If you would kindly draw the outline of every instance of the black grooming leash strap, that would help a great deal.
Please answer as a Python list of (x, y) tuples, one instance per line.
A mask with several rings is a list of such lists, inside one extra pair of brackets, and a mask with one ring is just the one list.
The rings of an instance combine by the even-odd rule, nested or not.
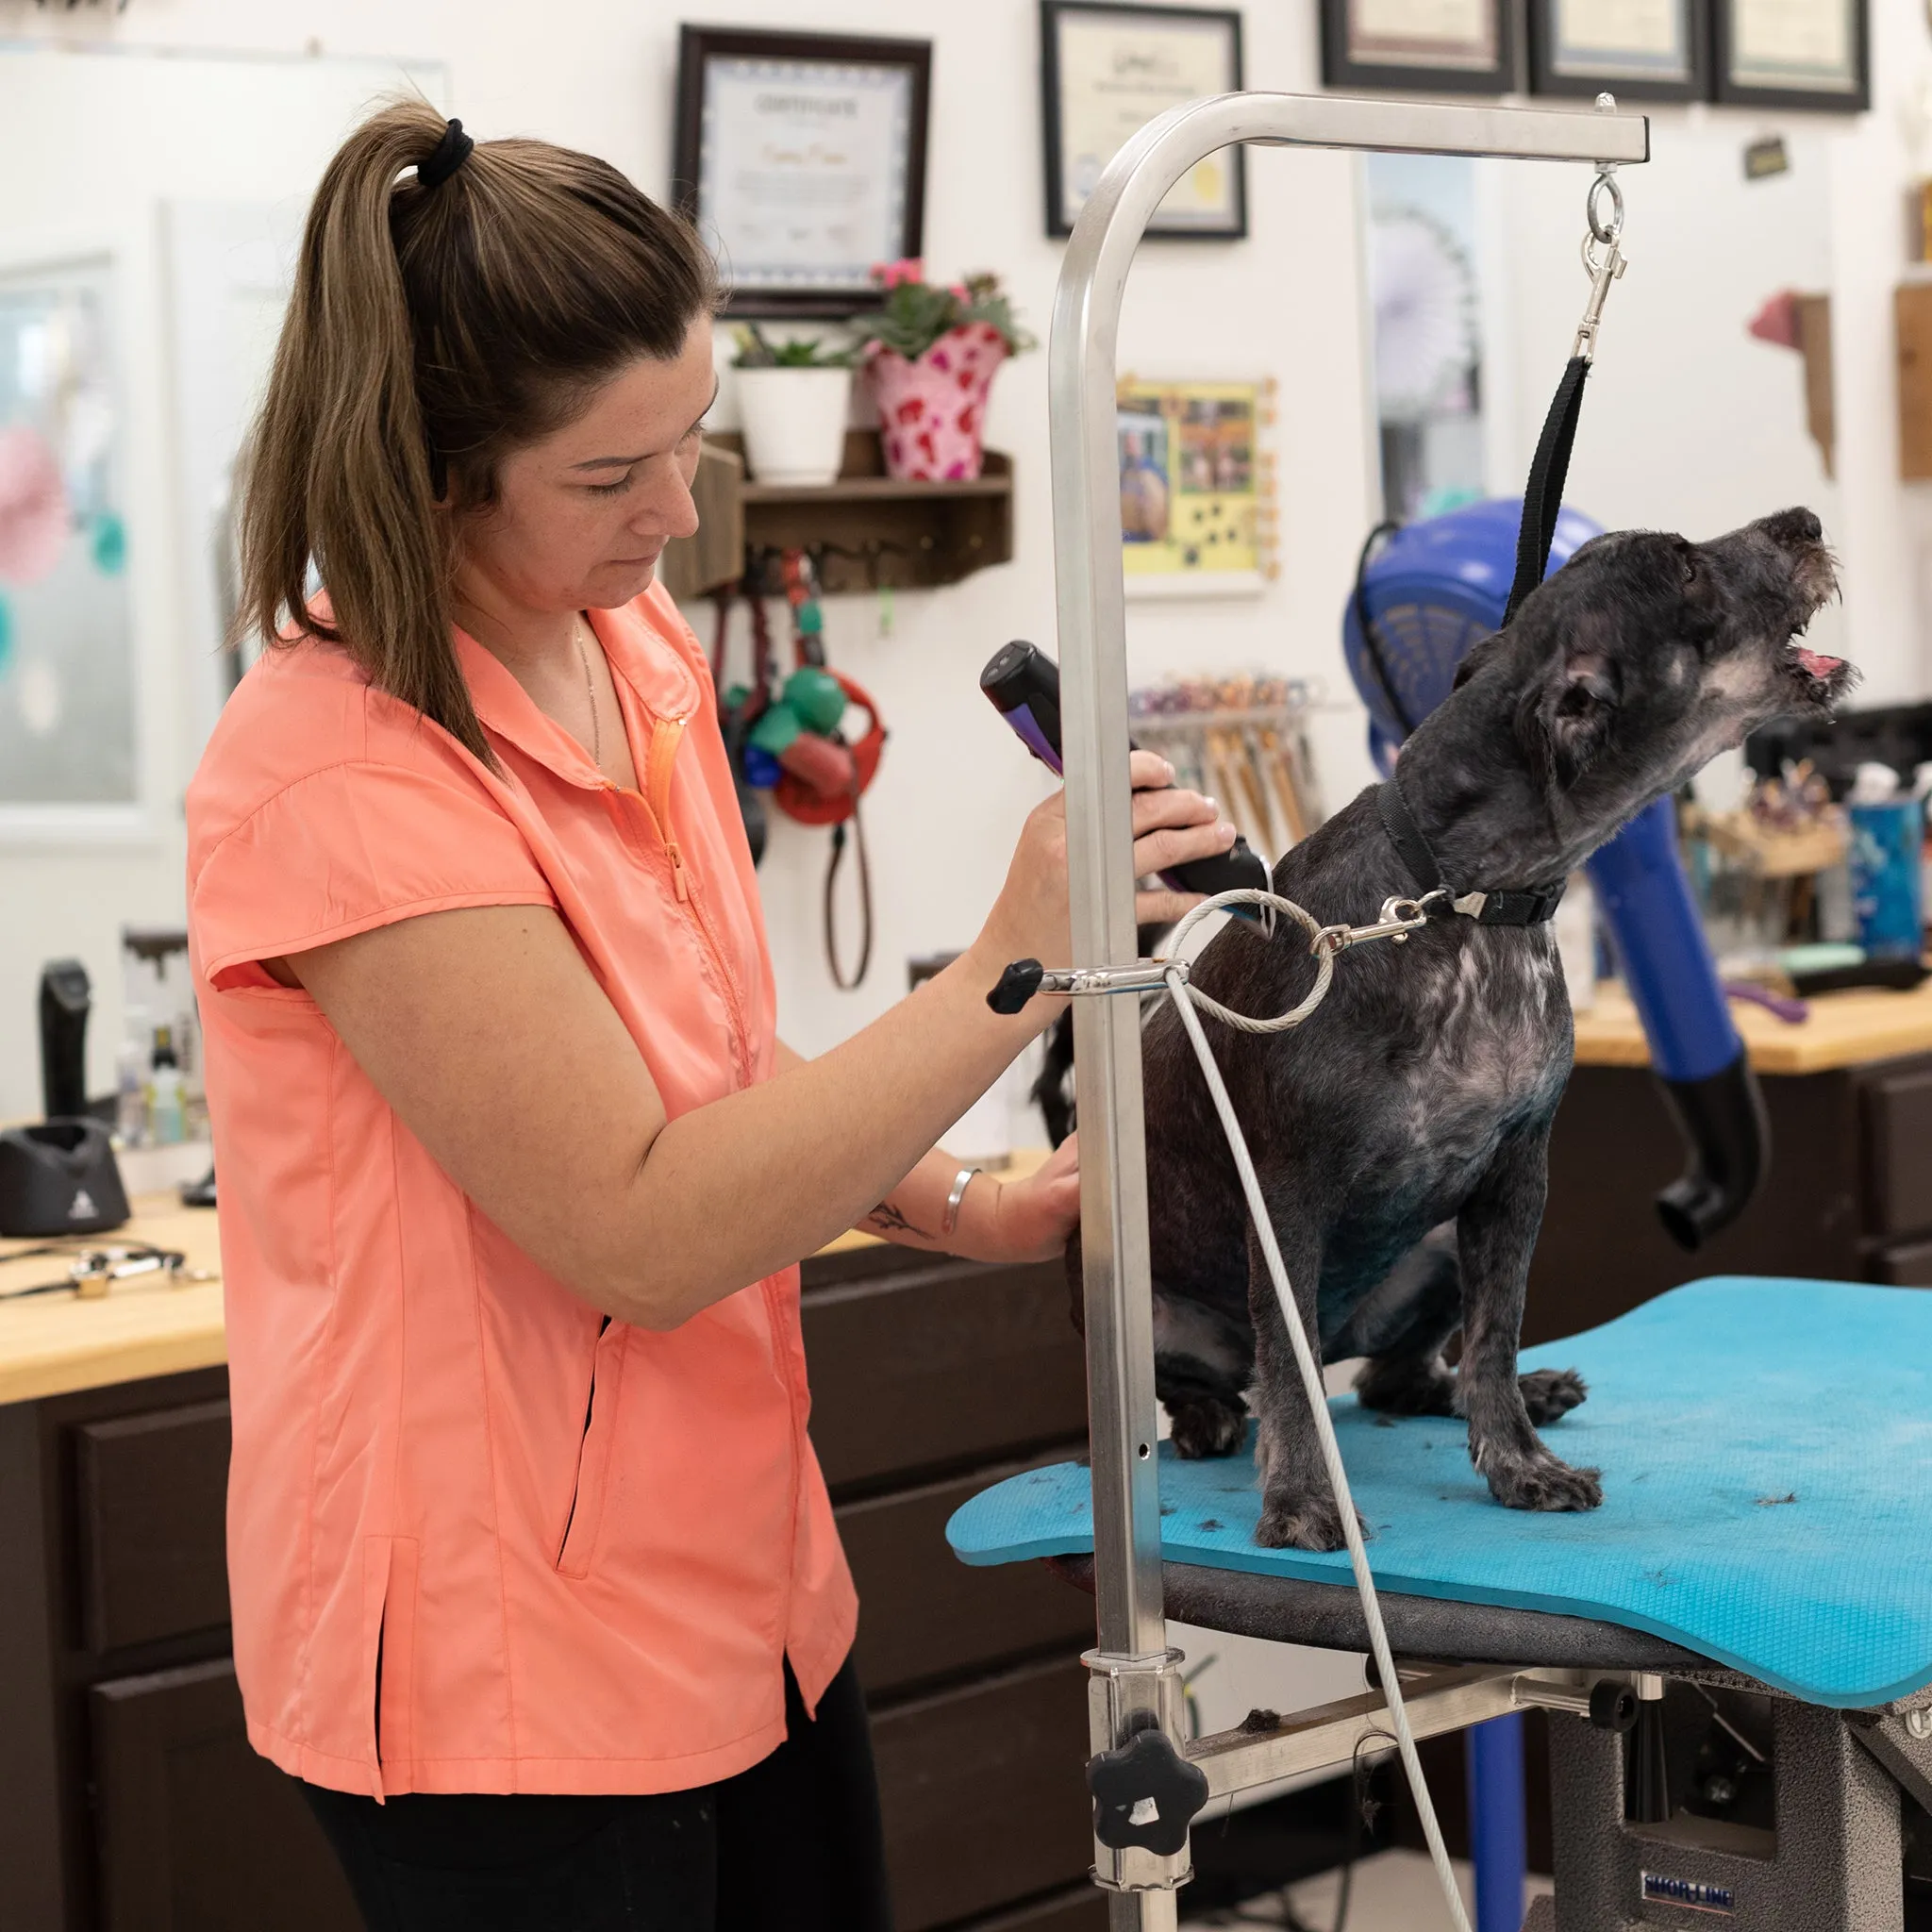
[(1519, 530), (1515, 575), (1502, 625), (1507, 628), (1525, 598), (1544, 578), (1577, 426), (1584, 386), (1591, 366), (1588, 358), (1576, 355), (1568, 361), (1545, 420), (1527, 480)]
[[(1575, 355), (1567, 364), (1545, 420), (1526, 484), (1519, 533), (1515, 575), (1503, 621), (1506, 628), (1545, 574), (1576, 431), (1584, 385), (1591, 367), (1589, 358)], [(1443, 880), (1439, 863), (1391, 776), (1377, 791), (1381, 821), (1394, 847), (1425, 896), (1445, 893), (1456, 913), (1465, 913), (1483, 924), (1525, 926), (1550, 921), (1562, 898), (1567, 881), (1527, 891), (1458, 893)], [(1442, 898), (1432, 899), (1430, 916), (1452, 916)]]
[[(1394, 778), (1377, 788), (1377, 805), (1385, 830), (1428, 903), (1430, 917), (1470, 916), (1481, 924), (1524, 926), (1545, 923), (1553, 918), (1563, 896), (1567, 880), (1540, 889), (1459, 894), (1443, 878), (1438, 861), (1401, 794)], [(1452, 904), (1428, 895), (1443, 893)]]

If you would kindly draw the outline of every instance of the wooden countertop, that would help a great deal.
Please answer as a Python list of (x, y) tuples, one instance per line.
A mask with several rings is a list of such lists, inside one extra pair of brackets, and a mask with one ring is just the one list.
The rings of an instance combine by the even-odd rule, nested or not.
[[(70, 1291), (0, 1302), (0, 1404), (221, 1364), (225, 1358), (219, 1241), (214, 1209), (182, 1208), (176, 1195), (162, 1193), (136, 1198), (134, 1217), (125, 1227), (69, 1245), (146, 1244), (184, 1252), (189, 1271), (203, 1271), (213, 1278), (171, 1284), (162, 1275), (137, 1276), (112, 1287), (106, 1296), (85, 1301)], [(32, 1254), (42, 1243), (30, 1241), (0, 1241), (0, 1295), (60, 1278), (68, 1266), (60, 1254)]]
[[(1763, 1074), (1798, 1074), (1826, 1071), (1932, 1050), (1932, 979), (1912, 992), (1859, 988), (1810, 999), (1808, 1018), (1792, 1025), (1753, 1003), (1732, 1000), (1731, 1010), (1755, 1069)], [(1600, 985), (1592, 1010), (1575, 1019), (1575, 1058), (1578, 1065), (1647, 1066), (1648, 1047), (1635, 1009), (1621, 983)]]
[[(223, 1364), (225, 1353), (220, 1248), (215, 1210), (182, 1208), (175, 1194), (164, 1193), (137, 1197), (132, 1220), (122, 1228), (70, 1246), (148, 1245), (183, 1252), (188, 1269), (212, 1277), (171, 1285), (161, 1276), (135, 1276), (92, 1300), (69, 1291), (8, 1300), (10, 1292), (60, 1278), (68, 1266), (60, 1254), (31, 1254), (42, 1242), (0, 1240), (0, 1405)], [(1028, 1173), (1045, 1158), (1042, 1150), (1017, 1150), (1003, 1176)], [(829, 1243), (825, 1253), (878, 1244), (875, 1237), (854, 1230)]]

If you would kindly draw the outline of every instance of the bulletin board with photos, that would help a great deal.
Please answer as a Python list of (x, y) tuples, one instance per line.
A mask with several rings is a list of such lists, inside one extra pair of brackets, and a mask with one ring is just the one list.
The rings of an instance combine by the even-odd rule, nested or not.
[(1128, 375), (1117, 386), (1117, 418), (1124, 584), (1128, 595), (1149, 597), (1254, 593), (1276, 574), (1272, 453), (1265, 443), (1274, 417), (1273, 381), (1149, 381)]
[(1623, 101), (1715, 101), (1721, 104), (1822, 111), (1859, 112), (1870, 105), (1868, 0), (1321, 0), (1324, 84), (1341, 89), (1590, 97), (1607, 90)]

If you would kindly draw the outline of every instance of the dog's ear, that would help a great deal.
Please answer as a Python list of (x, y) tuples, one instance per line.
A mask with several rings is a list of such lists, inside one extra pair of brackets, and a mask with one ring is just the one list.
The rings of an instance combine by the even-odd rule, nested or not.
[(1527, 694), (1518, 713), (1518, 727), (1526, 753), (1547, 786), (1567, 791), (1590, 768), (1611, 741), (1621, 702), (1621, 675), (1615, 658), (1582, 648), (1567, 652)]
[(1458, 690), (1481, 670), (1495, 655), (1502, 641), (1503, 634), (1499, 631), (1480, 640), (1464, 655), (1454, 675), (1452, 690)]

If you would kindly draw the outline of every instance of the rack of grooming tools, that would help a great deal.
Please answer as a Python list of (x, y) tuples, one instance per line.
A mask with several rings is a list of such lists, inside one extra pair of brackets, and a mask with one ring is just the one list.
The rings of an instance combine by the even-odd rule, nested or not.
[(1300, 841), (1325, 818), (1307, 738), (1307, 718), (1316, 695), (1307, 682), (1254, 674), (1218, 678), (1190, 678), (1135, 690), (1128, 696), (1135, 741), (1165, 758), (1174, 767), (1177, 784), (1217, 798), (1253, 850), (1276, 857)]

